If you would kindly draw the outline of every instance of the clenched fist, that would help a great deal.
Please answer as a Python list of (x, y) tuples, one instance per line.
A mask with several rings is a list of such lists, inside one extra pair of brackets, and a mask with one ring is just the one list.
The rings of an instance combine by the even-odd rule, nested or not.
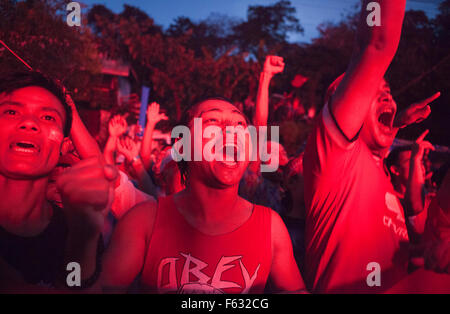
[(267, 55), (265, 62), (263, 72), (273, 76), (276, 74), (283, 72), (284, 68), (285, 65), (282, 57), (269, 55), (268, 57)]
[(88, 239), (99, 235), (102, 230), (106, 215), (113, 200), (114, 192), (113, 183), (118, 176), (117, 170), (113, 167), (109, 165), (105, 165), (104, 162), (96, 157), (92, 157), (81, 161), (60, 175), (56, 182), (62, 199), (63, 207), (67, 220), (69, 231), (68, 232), (81, 238)]

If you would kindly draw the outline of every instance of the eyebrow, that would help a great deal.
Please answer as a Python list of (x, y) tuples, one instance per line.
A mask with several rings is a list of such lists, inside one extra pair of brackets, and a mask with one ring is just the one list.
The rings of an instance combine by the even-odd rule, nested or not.
[(46, 111), (54, 112), (59, 115), (59, 117), (62, 119), (60, 120), (64, 120), (64, 118), (60, 111), (54, 108), (50, 107), (45, 107), (41, 108), (41, 110)]
[(2, 102), (1, 101), (0, 106), (7, 105), (13, 105), (17, 106), (24, 107), (24, 104), (23, 103), (7, 100)]
[(200, 118), (203, 114), (214, 111), (222, 112), (224, 111), (218, 108), (213, 108), (205, 111), (202, 111), (199, 116)]
[[(200, 117), (205, 113), (216, 111), (218, 112), (222, 112), (224, 111), (218, 108), (213, 108), (205, 111), (202, 111), (199, 116)], [(232, 113), (236, 113), (239, 114), (244, 117), (245, 120), (245, 117), (243, 113), (237, 109), (233, 109), (232, 112)]]
[[(60, 120), (64, 120), (64, 118), (61, 112), (58, 110), (52, 107), (43, 107), (39, 110), (46, 111), (54, 112), (62, 119)], [(7, 100), (7, 101), (2, 102), (1, 101), (0, 106), (6, 105), (10, 105), (22, 107), (26, 107), (25, 106), (24, 104), (20, 102), (12, 101)]]

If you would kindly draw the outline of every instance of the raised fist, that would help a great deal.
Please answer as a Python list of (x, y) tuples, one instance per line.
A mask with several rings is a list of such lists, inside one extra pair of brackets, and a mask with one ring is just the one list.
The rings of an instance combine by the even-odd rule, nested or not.
[(113, 167), (109, 165), (105, 165), (97, 156), (82, 160), (61, 174), (56, 182), (58, 190), (60, 192), (64, 210), (67, 220), (69, 231), (80, 238), (89, 238), (97, 235), (102, 231), (106, 215), (113, 200), (114, 192), (113, 183), (118, 176), (117, 170)]
[(264, 68), (263, 72), (268, 74), (272, 76), (279, 73), (283, 72), (284, 68), (285, 65), (282, 57), (268, 55), (270, 56), (267, 56), (265, 61)]

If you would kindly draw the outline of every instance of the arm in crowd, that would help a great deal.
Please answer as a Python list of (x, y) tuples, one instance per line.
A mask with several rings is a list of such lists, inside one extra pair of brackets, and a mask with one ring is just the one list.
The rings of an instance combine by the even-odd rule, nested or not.
[(115, 158), (114, 154), (116, 150), (117, 144), (119, 137), (125, 133), (127, 128), (127, 124), (125, 119), (121, 115), (116, 115), (110, 120), (109, 125), (109, 137), (105, 146), (103, 154), (105, 159), (106, 163), (111, 165), (115, 165)]
[[(273, 76), (284, 71), (284, 62), (282, 57), (268, 55), (265, 61), (263, 70), (260, 75), (259, 84), (256, 102), (256, 110), (254, 118), (253, 123), (255, 127), (267, 126), (269, 110), (269, 89), (271, 80)], [(259, 172), (260, 160), (255, 162), (251, 162), (248, 169), (254, 172)], [(257, 154), (257, 155), (259, 159), (259, 154)]]
[(381, 8), (381, 26), (377, 26), (371, 27), (367, 25), (366, 16), (367, 13), (365, 9), (370, 1), (364, 0), (362, 6), (362, 10), (357, 38), (357, 45), (349, 66), (331, 101), (330, 109), (343, 133), (348, 139), (352, 139), (357, 135), (363, 124), (372, 101), (375, 97), (386, 71), (396, 53), (400, 38), (405, 9), (406, 0), (382, 0), (378, 1)]
[(146, 170), (142, 162), (142, 159), (139, 154), (139, 147), (137, 143), (132, 139), (128, 137), (117, 140), (117, 150), (124, 155), (133, 168), (134, 174), (138, 182), (139, 188), (142, 191), (150, 195), (156, 196), (156, 188)]
[(433, 145), (429, 142), (424, 140), (429, 131), (427, 130), (422, 133), (412, 146), (412, 150), (410, 163), (409, 176), (405, 193), (405, 207), (407, 216), (416, 216), (424, 210), (425, 202), (424, 188), (425, 184), (425, 170), (423, 164), (423, 158), (426, 150), (434, 150)]
[(151, 161), (152, 143), (153, 139), (152, 138), (154, 129), (157, 123), (162, 120), (167, 120), (168, 118), (164, 113), (160, 113), (159, 108), (160, 110), (160, 105), (154, 102), (148, 107), (147, 113), (147, 122), (142, 142), (140, 153), (144, 167), (148, 170), (151, 168)]
[(113, 233), (110, 245), (103, 256), (102, 271), (100, 282), (104, 292), (109, 293), (122, 293), (127, 291), (127, 289), (142, 270), (144, 265), (145, 254), (152, 232), (155, 219), (157, 206), (156, 201), (150, 201), (136, 206), (131, 210), (120, 220)]
[[(98, 250), (105, 219), (111, 205), (114, 195), (114, 182), (118, 176), (118, 172), (114, 167), (105, 164), (102, 158), (92, 157), (81, 161), (62, 174), (57, 181), (57, 185), (62, 197), (64, 214), (66, 218), (68, 229), (68, 233), (66, 242), (65, 259), (64, 265), (73, 262), (77, 262), (82, 270), (81, 275), (82, 282), (96, 276), (95, 274), (100, 271), (98, 268)], [(63, 268), (62, 272), (64, 275), (65, 271)], [(65, 287), (63, 281), (61, 286)]]
[(294, 257), (291, 239), (286, 227), (280, 216), (276, 212), (272, 211), (271, 227), (272, 253), (273, 259), (270, 274), (270, 279), (272, 284), (277, 292), (286, 293), (308, 293), (297, 265)]
[(282, 57), (268, 55), (265, 61), (263, 70), (260, 75), (259, 84), (256, 102), (256, 110), (253, 123), (256, 127), (261, 126), (266, 126), (268, 121), (269, 101), (269, 90), (271, 79), (277, 74), (283, 72), (285, 64)]

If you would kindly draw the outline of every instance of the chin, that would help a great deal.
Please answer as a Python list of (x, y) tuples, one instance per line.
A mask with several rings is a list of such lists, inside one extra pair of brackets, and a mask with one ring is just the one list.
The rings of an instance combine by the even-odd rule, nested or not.
[(211, 169), (213, 175), (216, 182), (223, 188), (230, 187), (238, 185), (242, 177), (245, 170), (244, 166), (239, 164), (234, 167), (228, 167), (218, 163), (213, 165)]
[(384, 156), (384, 154), (391, 146), (393, 142), (394, 138), (394, 137), (387, 136), (383, 135), (383, 136), (374, 137), (370, 140), (365, 142), (371, 151), (375, 154), (380, 156)]

